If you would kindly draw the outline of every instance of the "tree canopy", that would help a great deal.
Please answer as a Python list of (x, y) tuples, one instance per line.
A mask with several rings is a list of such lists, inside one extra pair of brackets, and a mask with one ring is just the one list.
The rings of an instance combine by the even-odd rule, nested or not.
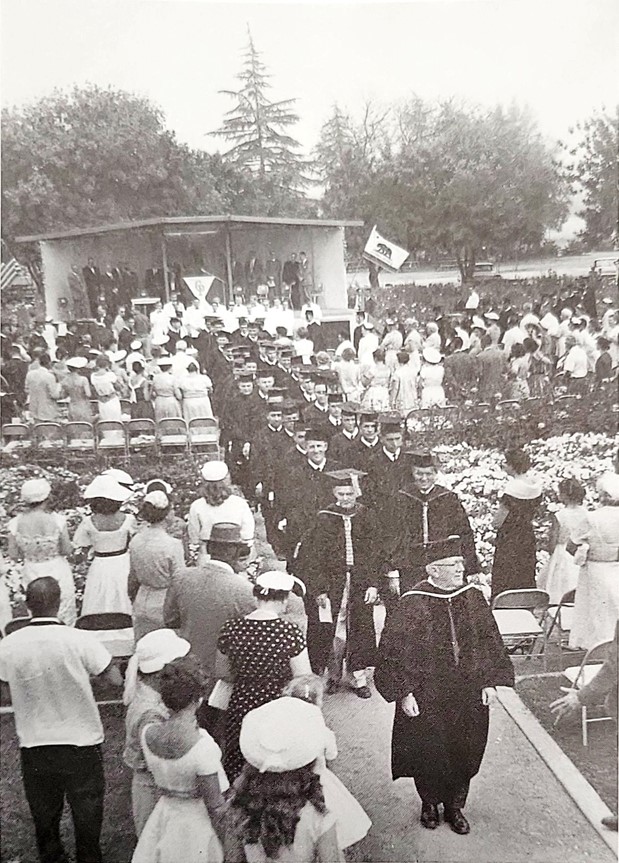
[[(307, 174), (308, 164), (300, 157), (300, 143), (287, 132), (299, 119), (293, 108), (297, 99), (288, 99), (275, 102), (268, 98), (268, 91), (271, 87), (270, 76), (248, 30), (248, 43), (244, 53), (243, 67), (237, 77), (241, 84), (240, 89), (220, 91), (235, 101), (234, 107), (226, 113), (221, 127), (209, 134), (231, 141), (232, 145), (224, 154), (224, 160), (244, 173), (251, 181), (253, 201), (265, 215), (277, 215), (283, 212), (298, 211), (304, 197), (303, 190), (310, 183)], [(245, 201), (245, 207), (252, 207), (251, 201)]]
[(226, 175), (216, 158), (191, 149), (177, 141), (173, 132), (165, 128), (162, 112), (147, 99), (122, 91), (88, 86), (54, 94), (22, 108), (2, 111), (2, 233), (5, 238), (48, 230), (96, 225), (109, 221), (167, 215), (194, 215), (224, 211), (236, 179)]
[(367, 106), (362, 120), (356, 123), (337, 109), (323, 128), (316, 154), (325, 188), (325, 210), (337, 205), (366, 219), (366, 228), (376, 221), (386, 234), (413, 252), (432, 256), (446, 255), (457, 260), (464, 279), (470, 277), (480, 257), (518, 254), (539, 247), (548, 228), (558, 226), (567, 211), (564, 187), (553, 155), (527, 114), (515, 107), (486, 109), (462, 106), (452, 101), (431, 104), (416, 96), (383, 112)]
[(576, 127), (572, 132), (572, 144), (563, 146), (567, 154), (566, 171), (576, 193), (582, 195), (583, 207), (577, 214), (585, 220), (585, 227), (581, 234), (582, 239), (589, 248), (603, 247), (619, 241), (618, 231), (619, 221), (619, 104), (614, 110), (597, 112)]

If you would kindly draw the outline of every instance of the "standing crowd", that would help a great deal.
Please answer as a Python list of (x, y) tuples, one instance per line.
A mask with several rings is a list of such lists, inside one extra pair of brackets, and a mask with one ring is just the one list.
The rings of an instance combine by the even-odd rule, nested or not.
[[(107, 327), (34, 333), (28, 345), (13, 342), (1, 369), (17, 410), (43, 420), (66, 392), (69, 414), (95, 394), (99, 418), (119, 415), (123, 387), (135, 415), (217, 417), (220, 430), (221, 458), (203, 464), (200, 491), (185, 520), (173, 511), (174, 483), (170, 476), (150, 478), (138, 499), (132, 476), (112, 467), (95, 477), (83, 493), (89, 510), (71, 537), (63, 518), (48, 508), (51, 489), (45, 479), (30, 479), (22, 487), (23, 510), (9, 525), (9, 555), (21, 562), (30, 622), (0, 641), (0, 678), (11, 686), (24, 783), (42, 862), (65, 860), (58, 828), (65, 796), (72, 808), (78, 861), (102, 861), (99, 839), (103, 814), (102, 726), (89, 678), (106, 676), (118, 686), (117, 667), (96, 636), (79, 628), (71, 562), (77, 554), (90, 558), (80, 615), (131, 614), (136, 647), (125, 673), (126, 743), (123, 758), (131, 773), (136, 863), (194, 861), (330, 863), (369, 832), (371, 819), (326, 763), (337, 757), (336, 739), (321, 715), (322, 698), (342, 689), (363, 700), (373, 697), (372, 678), (381, 697), (396, 704), (392, 733), (391, 776), (413, 778), (421, 801), (420, 824), (433, 831), (443, 819), (457, 835), (471, 830), (463, 811), (471, 781), (480, 768), (488, 736), (488, 707), (496, 686), (512, 686), (515, 675), (480, 584), (481, 568), (469, 516), (457, 495), (441, 483), (438, 460), (404, 428), (408, 410), (453, 401), (548, 393), (559, 373), (569, 392), (581, 393), (595, 381), (605, 386), (617, 376), (617, 311), (609, 307), (599, 326), (610, 346), (598, 354), (592, 324), (575, 300), (567, 318), (548, 307), (483, 311), (472, 295), (469, 308), (456, 316), (437, 315), (423, 327), (388, 316), (383, 333), (361, 312), (354, 333), (341, 332), (332, 354), (315, 306), (303, 310), (306, 325), (292, 334), (287, 324), (267, 325), (268, 311), (226, 320), (229, 310), (198, 307), (188, 318), (176, 297), (145, 322), (120, 316), (110, 342)], [(494, 520), (497, 530), (491, 594), (543, 584), (555, 596), (576, 588), (572, 646), (585, 648), (614, 637), (619, 608), (619, 474), (606, 474), (597, 480), (601, 506), (591, 513), (582, 507), (583, 488), (573, 480), (562, 484), (549, 568), (537, 574), (534, 522), (543, 494), (523, 449), (505, 452), (506, 485)], [(260, 572), (255, 558), (255, 512), (260, 508), (268, 541), (282, 568)], [(377, 641), (377, 605), (386, 609), (385, 627)], [(139, 500), (138, 519), (124, 510)]]

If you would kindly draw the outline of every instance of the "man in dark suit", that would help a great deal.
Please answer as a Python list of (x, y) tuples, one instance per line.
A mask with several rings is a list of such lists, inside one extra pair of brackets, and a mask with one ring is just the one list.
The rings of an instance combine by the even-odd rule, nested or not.
[(257, 258), (256, 252), (251, 250), (245, 266), (245, 282), (247, 287), (250, 292), (255, 292), (257, 286), (263, 282), (264, 278), (264, 271), (262, 263)]
[(378, 433), (378, 415), (375, 413), (363, 413), (359, 418), (359, 434), (356, 440), (350, 449), (346, 454), (347, 462), (343, 467), (350, 467), (368, 473), (367, 465), (370, 458), (380, 445), (380, 441)]
[(308, 337), (313, 342), (314, 355), (321, 351), (325, 350), (325, 337), (321, 325), (316, 322), (314, 318), (314, 312), (309, 309), (305, 311), (306, 326)]
[(93, 259), (89, 257), (87, 265), (82, 271), (89, 300), (92, 318), (96, 317), (97, 308), (100, 302), (101, 281), (100, 272)]
[(357, 415), (359, 408), (358, 402), (344, 402), (341, 407), (341, 429), (333, 435), (330, 441), (330, 454), (333, 459), (343, 464), (347, 465), (349, 460), (349, 453), (357, 438), (359, 433), (357, 422)]
[(309, 427), (325, 429), (329, 420), (329, 398), (327, 390), (327, 384), (318, 373), (314, 376), (314, 401), (303, 406), (303, 417)]
[(364, 330), (363, 326), (365, 321), (365, 314), (361, 311), (357, 311), (356, 316), (355, 327), (353, 333), (353, 343), (355, 351), (358, 353), (359, 343), (364, 334)]

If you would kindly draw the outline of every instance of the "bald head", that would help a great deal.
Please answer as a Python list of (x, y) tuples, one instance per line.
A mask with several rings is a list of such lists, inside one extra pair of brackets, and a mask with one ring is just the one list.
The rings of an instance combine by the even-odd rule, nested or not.
[(35, 579), (27, 585), (26, 596), (26, 604), (30, 612), (33, 617), (56, 617), (58, 613), (60, 602), (60, 587), (57, 580), (49, 576)]

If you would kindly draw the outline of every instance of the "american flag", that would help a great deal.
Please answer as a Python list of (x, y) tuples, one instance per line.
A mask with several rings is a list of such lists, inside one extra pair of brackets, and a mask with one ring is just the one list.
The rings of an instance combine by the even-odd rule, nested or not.
[(1, 276), (0, 287), (3, 291), (7, 287), (9, 287), (17, 277), (23, 275), (27, 272), (26, 268), (21, 266), (13, 256), (7, 261), (1, 263)]

